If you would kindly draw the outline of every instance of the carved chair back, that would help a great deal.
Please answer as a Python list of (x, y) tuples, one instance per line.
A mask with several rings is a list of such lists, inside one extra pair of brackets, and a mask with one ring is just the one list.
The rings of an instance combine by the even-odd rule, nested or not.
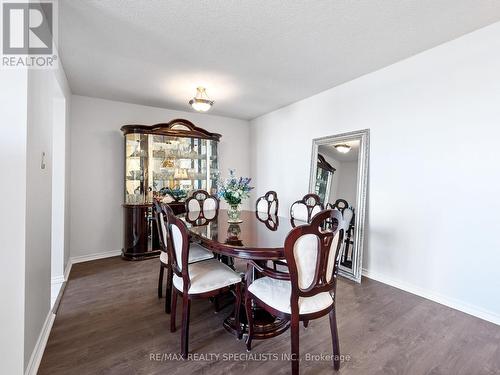
[(168, 229), (167, 231), (168, 224), (167, 213), (173, 213), (172, 209), (166, 204), (158, 203), (160, 202), (155, 201), (153, 205), (156, 220), (156, 224), (160, 246), (161, 250), (167, 254), (167, 258), (170, 258), (169, 251), (170, 246), (169, 243)]
[(187, 220), (191, 222), (195, 222), (203, 219), (212, 220), (217, 214), (219, 207), (219, 202), (218, 198), (214, 195), (210, 195), (207, 191), (203, 190), (197, 190), (192, 193), (192, 195), (185, 201), (186, 215)]
[(277, 215), (273, 215), (263, 212), (256, 211), (256, 216), (259, 221), (265, 224), (265, 225), (268, 229), (272, 231), (276, 231), (278, 229), (279, 223), (279, 218)]
[(327, 203), (326, 206), (327, 209), (334, 209), (339, 210), (342, 214), (345, 226), (344, 229), (345, 230), (344, 237), (346, 236), (346, 233), (353, 218), (354, 214), (352, 207), (350, 207), (348, 202), (346, 200), (342, 199), (337, 199), (333, 204), (331, 203)]
[[(341, 253), (341, 245), (343, 241), (344, 231), (343, 219), (340, 211), (328, 209), (320, 212), (313, 218), (310, 224), (302, 225), (295, 228), (289, 233), (285, 241), (284, 251), (289, 270), (291, 286), (291, 308), (292, 314), (298, 314), (299, 309), (298, 304), (299, 297), (310, 297), (323, 292), (329, 292), (334, 299), (338, 269)], [(334, 225), (327, 229), (326, 223), (329, 219)]]
[(190, 284), (190, 280), (188, 271), (189, 247), (189, 238), (188, 231), (183, 221), (174, 215), (172, 211), (167, 213), (168, 227), (168, 231), (171, 245), (170, 248), (171, 249), (170, 254), (172, 269), (174, 274), (183, 279), (183, 291), (185, 294), (189, 290)]
[(290, 208), (290, 216), (292, 220), (298, 220), (303, 221), (309, 223), (314, 216), (318, 213), (323, 210), (323, 205), (320, 200), (320, 197), (316, 194), (307, 194), (300, 200), (294, 202)]
[(261, 213), (265, 213), (271, 215), (277, 215), (279, 202), (276, 191), (268, 191), (265, 195), (258, 198), (256, 202), (256, 211)]
[(354, 211), (352, 207), (348, 207), (344, 209), (342, 213), (345, 226), (345, 228), (344, 228), (346, 232), (348, 231), (352, 221), (354, 217)]
[(333, 204), (331, 203), (327, 203), (326, 206), (327, 209), (337, 209), (343, 213), (344, 210), (349, 207), (349, 203), (346, 200), (342, 199), (337, 199)]

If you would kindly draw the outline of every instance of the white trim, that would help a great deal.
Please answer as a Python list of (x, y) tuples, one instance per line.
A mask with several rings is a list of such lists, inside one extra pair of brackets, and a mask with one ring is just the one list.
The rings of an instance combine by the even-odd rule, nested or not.
[(70, 261), (72, 264), (84, 262), (111, 257), (118, 256), (122, 254), (121, 250), (115, 250), (113, 251), (104, 252), (100, 253), (96, 253), (82, 256), (71, 257)]
[(25, 374), (28, 375), (36, 375), (47, 343), (51, 330), (53, 324), (55, 319), (55, 314), (50, 311), (49, 312), (43, 326), (40, 334), (34, 348), (26, 369)]
[(386, 276), (379, 273), (372, 272), (364, 268), (362, 270), (362, 275), (373, 280), (380, 282), (405, 291), (419, 296), (460, 311), (495, 324), (500, 325), (500, 314), (490, 311), (471, 305), (459, 300), (452, 298), (430, 291), (421, 288)]
[(50, 304), (51, 310), (54, 306), (54, 304), (61, 290), (63, 284), (65, 280), (64, 281), (64, 276), (59, 276), (51, 279), (51, 300)]
[(51, 279), (51, 284), (60, 284), (64, 282), (65, 280), (65, 276), (63, 275), (59, 276), (53, 277)]
[(71, 259), (68, 259), (68, 260), (64, 273), (64, 281), (68, 281), (70, 273), (72, 267), (72, 263)]
[(58, 297), (61, 292), (62, 288), (64, 282), (67, 282), (71, 270), (72, 264), (71, 260), (68, 260), (64, 273), (64, 275), (53, 277), (51, 280), (51, 310), (54, 306), (54, 304)]

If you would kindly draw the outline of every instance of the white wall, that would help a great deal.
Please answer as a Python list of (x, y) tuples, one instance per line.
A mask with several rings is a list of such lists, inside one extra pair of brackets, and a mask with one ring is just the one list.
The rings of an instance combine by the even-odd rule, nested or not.
[(358, 160), (354, 161), (343, 161), (339, 163), (339, 167), (338, 171), (336, 171), (334, 176), (337, 180), (337, 189), (332, 191), (330, 202), (335, 202), (338, 198), (343, 199), (347, 201), (350, 205), (356, 209), (357, 205), (356, 199), (357, 185)]
[[(56, 95), (55, 88), (59, 88), (58, 100), (69, 98), (69, 90), (62, 68), (58, 70), (9, 70), (0, 72), (2, 115), (1, 125), (2, 129), (1, 145), (3, 165), (1, 195), (4, 199), (0, 226), (3, 240), (1, 245), (5, 266), (0, 273), (1, 284), (5, 286), (2, 292), (0, 318), (2, 325), (0, 332), (1, 373), (22, 374), (26, 371), (36, 371), (37, 362), (40, 358), (41, 339), (50, 315), (51, 269), (51, 256), (52, 179), (51, 166), (54, 99)], [(46, 168), (41, 170), (41, 152), (45, 152)], [(64, 253), (60, 252), (59, 263), (64, 264)], [(65, 221), (66, 214), (64, 210), (60, 213)], [(65, 199), (64, 193), (61, 199)]]
[(259, 191), (276, 190), (279, 196), (281, 214), (288, 215), (288, 205), (308, 191), (311, 142), (313, 138), (367, 128), (371, 129), (367, 242), (363, 265), (372, 277), (500, 323), (500, 280), (497, 276), (500, 262), (500, 221), (498, 217), (500, 210), (500, 169), (498, 165), (498, 140), (500, 132), (500, 22), (378, 71), (278, 110), (252, 121), (252, 173)]
[(51, 307), (52, 307), (59, 293), (61, 285), (64, 281), (64, 270), (67, 259), (65, 256), (65, 245), (68, 239), (66, 238), (67, 232), (65, 223), (66, 219), (66, 188), (68, 176), (66, 179), (66, 148), (67, 144), (66, 113), (66, 101), (62, 91), (58, 85), (54, 85), (54, 92), (52, 100), (52, 189), (51, 252)]
[[(32, 366), (35, 359), (34, 352), (41, 333), (50, 319), (51, 311), (51, 281), (54, 274), (62, 276), (65, 263), (64, 257), (65, 237), (68, 234), (64, 224), (67, 214), (65, 207), (65, 178), (64, 174), (67, 155), (65, 144), (66, 139), (65, 130), (67, 126), (65, 119), (66, 101), (70, 99), (63, 70), (30, 70), (28, 74), (27, 131), (26, 200), (26, 255), (25, 270), (26, 274), (25, 285), (25, 346), (24, 359), (25, 367)], [(42, 168), (42, 153), (45, 153), (44, 163), (46, 168)], [(58, 226), (53, 233), (52, 226), (54, 222)], [(53, 175), (54, 161), (58, 168)], [(53, 197), (52, 193), (53, 187), (57, 188)], [(58, 237), (53, 240), (53, 235)]]
[(93, 254), (121, 250), (123, 240), (122, 205), (123, 201), (124, 165), (123, 136), (119, 128), (126, 124), (152, 124), (169, 121), (175, 118), (184, 118), (209, 131), (223, 134), (219, 146), (220, 166), (222, 177), (226, 176), (228, 168), (236, 168), (238, 174), (248, 176), (250, 171), (249, 152), (249, 139), (250, 133), (247, 121), (195, 113), (178, 111), (73, 95), (71, 113), (71, 257), (85, 257)]
[(26, 198), (26, 168), (27, 104), (28, 72), (21, 70), (0, 70), (0, 103), (1, 111), (0, 132), (0, 150), (2, 162), (2, 177), (0, 185), (0, 196), (3, 197), (0, 213), (0, 251), (2, 255), (2, 269), (0, 273), (1, 296), (0, 321), (2, 325), (0, 332), (0, 373), (5, 374), (11, 374), (15, 375), (24, 373), (24, 338), (25, 242)]
[[(28, 87), (28, 127), (27, 150), (27, 196), (26, 237), (26, 269), (25, 352), (25, 363), (28, 363), (31, 354), (50, 309), (51, 261), (52, 169), (52, 103), (50, 94), (53, 90), (52, 76), (46, 71), (40, 70), (31, 70), (29, 74)], [(41, 153), (45, 151), (45, 169), (41, 168)]]

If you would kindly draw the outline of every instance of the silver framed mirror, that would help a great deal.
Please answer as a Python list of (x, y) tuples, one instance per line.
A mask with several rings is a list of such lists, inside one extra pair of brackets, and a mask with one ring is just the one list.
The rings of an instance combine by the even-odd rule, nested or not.
[(364, 235), (369, 155), (369, 129), (356, 131), (313, 139), (312, 146), (309, 191), (320, 196), (322, 203), (327, 207), (333, 207), (341, 210), (346, 220), (345, 234), (341, 259), (339, 266), (339, 274), (357, 282), (361, 282), (363, 247), (364, 249)]

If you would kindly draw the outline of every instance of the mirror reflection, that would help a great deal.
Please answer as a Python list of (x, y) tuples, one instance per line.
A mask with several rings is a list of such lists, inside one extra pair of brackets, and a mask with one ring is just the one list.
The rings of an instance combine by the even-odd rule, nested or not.
[(337, 208), (345, 215), (346, 225), (344, 239), (345, 243), (343, 255), (341, 259), (341, 265), (348, 268), (352, 269), (353, 244), (355, 240), (354, 227), (354, 217), (356, 210), (356, 195), (358, 164), (359, 146), (360, 140), (355, 140), (334, 144), (336, 143), (318, 146), (318, 156), (315, 193), (319, 195), (326, 208)]
[(351, 133), (317, 139), (313, 140), (313, 151), (311, 163), (311, 172), (310, 191), (318, 196), (325, 208), (337, 209), (342, 213), (344, 220), (344, 236), (343, 251), (340, 262), (340, 274), (360, 282), (361, 273), (362, 235), (363, 231), (366, 182), (366, 175), (368, 131), (361, 131)]

